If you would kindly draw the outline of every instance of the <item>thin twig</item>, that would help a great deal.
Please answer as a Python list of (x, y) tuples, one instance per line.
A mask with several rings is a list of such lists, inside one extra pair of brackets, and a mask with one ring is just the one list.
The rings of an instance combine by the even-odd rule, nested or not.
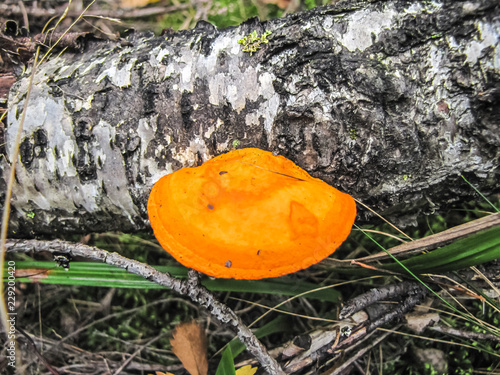
[[(73, 373), (72, 370), (76, 371), (80, 374), (85, 373), (96, 373), (110, 374), (112, 368), (117, 368), (121, 363), (105, 357), (100, 354), (89, 352), (72, 344), (64, 344), (59, 346), (59, 341), (45, 337), (41, 338), (27, 333), (37, 346), (59, 347), (59, 354), (65, 353), (69, 357), (78, 357), (84, 361), (56, 368), (61, 373), (66, 374)], [(137, 370), (149, 373), (154, 373), (155, 371), (172, 372), (182, 369), (181, 365), (171, 365), (167, 366), (159, 364), (151, 364), (132, 361), (127, 366), (127, 370)], [(169, 361), (176, 357), (169, 357), (155, 352), (155, 356)], [(111, 356), (116, 352), (109, 352), (107, 356)], [(147, 308), (148, 304), (141, 308)], [(123, 353), (116, 353), (120, 355)]]
[(205, 287), (185, 280), (178, 279), (166, 273), (161, 272), (150, 266), (124, 257), (116, 253), (110, 253), (101, 249), (78, 243), (74, 243), (58, 240), (51, 241), (29, 240), (7, 240), (6, 247), (6, 252), (22, 252), (26, 253), (47, 251), (51, 253), (58, 252), (68, 254), (73, 257), (81, 257), (106, 263), (126, 270), (158, 284), (167, 287), (180, 294), (187, 296), (193, 301), (209, 310), (218, 320), (234, 329), (240, 339), (259, 362), (265, 371), (271, 374), (280, 375), (284, 373), (275, 359), (270, 356), (266, 349), (251, 331), (231, 309), (217, 300)]
[(496, 335), (492, 334), (472, 332), (470, 331), (466, 331), (440, 325), (439, 325), (426, 328), (436, 332), (472, 340), (485, 341), (485, 342), (489, 341), (493, 341), (500, 342), (500, 338)]
[(31, 337), (23, 330), (19, 327), (15, 328), (25, 337), (28, 343), (33, 351), (47, 369), (54, 375), (59, 375), (59, 372), (53, 368), (43, 355), (40, 353), (36, 346), (36, 345)]
[[(44, 344), (49, 347), (43, 351), (46, 356), (50, 352), (56, 350), (61, 351), (68, 348), (65, 343), (67, 341), (82, 332), (94, 326), (114, 318), (121, 318), (125, 316), (133, 314), (141, 310), (150, 308), (156, 305), (160, 304), (176, 302), (182, 301), (184, 303), (191, 304), (187, 301), (179, 298), (168, 298), (154, 301), (145, 305), (132, 308), (110, 314), (102, 318), (93, 321), (73, 331), (68, 335), (57, 341), (50, 340), (46, 338), (33, 336), (31, 340), (38, 340), (41, 345)], [(71, 345), (70, 347), (73, 351), (76, 346)], [(32, 364), (29, 363), (27, 367)], [(192, 307), (196, 307), (194, 304)]]
[(128, 359), (124, 361), (120, 367), (115, 371), (113, 375), (119, 375), (122, 371), (143, 349), (152, 344), (161, 338), (167, 335), (169, 333), (166, 333), (159, 335), (148, 341), (137, 349)]
[(341, 311), (338, 319), (344, 319), (349, 317), (368, 306), (380, 301), (404, 295), (425, 295), (425, 290), (420, 283), (405, 281), (400, 283), (383, 286), (378, 288), (374, 288), (346, 302)]
[(389, 225), (411, 241), (413, 241), (413, 239), (400, 229), (386, 219), (377, 212), (365, 204), (355, 198), (353, 199), (360, 205), (361, 205), (380, 218)]
[(331, 375), (337, 375), (342, 374), (345, 369), (351, 365), (355, 361), (364, 356), (367, 352), (373, 348), (385, 339), (388, 335), (392, 333), (393, 332), (386, 332), (378, 337), (368, 345), (365, 347), (357, 351), (354, 355), (343, 362), (340, 366), (336, 368), (334, 372), (331, 373)]
[(456, 345), (461, 347), (470, 349), (475, 350), (481, 350), (493, 356), (500, 358), (500, 354), (495, 351), (495, 352), (482, 348), (472, 345), (461, 343), (462, 342), (444, 340), (435, 338), (431, 338), (423, 336), (412, 334), (405, 332), (400, 332), (396, 330), (393, 330), (380, 327), (376, 330), (383, 331), (394, 333), (405, 336), (419, 339), (430, 340), (437, 343), (441, 343), (449, 345)]
[(96, 0), (92, 0), (88, 5), (80, 14), (72, 24), (62, 33), (58, 39), (48, 50), (43, 56), (38, 64), (39, 65), (49, 56), (52, 50), (64, 37), (71, 29), (74, 25), (76, 25), (79, 21), (84, 15), (87, 10), (93, 5)]

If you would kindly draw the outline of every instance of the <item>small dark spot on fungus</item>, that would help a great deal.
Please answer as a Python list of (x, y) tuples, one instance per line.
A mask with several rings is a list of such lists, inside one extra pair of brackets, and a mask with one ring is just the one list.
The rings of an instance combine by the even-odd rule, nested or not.
[(260, 255), (260, 251), (262, 250), (258, 250), (257, 253), (257, 255)]
[(212, 204), (208, 204), (207, 207), (208, 209), (213, 210), (214, 208), (214, 206)]
[(232, 262), (229, 260), (225, 262), (225, 267), (230, 268), (232, 266)]
[(221, 171), (220, 170), (219, 175), (223, 175), (229, 173), (226, 171)]

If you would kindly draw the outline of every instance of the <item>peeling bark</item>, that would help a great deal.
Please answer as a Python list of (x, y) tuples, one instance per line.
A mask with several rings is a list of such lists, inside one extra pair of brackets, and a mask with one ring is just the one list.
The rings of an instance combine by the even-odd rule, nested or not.
[[(64, 53), (42, 64), (37, 71), (25, 122), (12, 204), (10, 235), (20, 237), (47, 234), (54, 236), (64, 233), (118, 230), (127, 231), (142, 230), (148, 227), (146, 204), (150, 188), (163, 174), (198, 164), (235, 147), (258, 147), (284, 155), (312, 174), (364, 202), (403, 225), (411, 223), (419, 213), (430, 212), (452, 202), (471, 198), (473, 191), (458, 175), (463, 174), (485, 194), (499, 192), (500, 124), (500, 8), (496, 0), (424, 2), (397, 1), (347, 2), (261, 23), (253, 19), (237, 27), (220, 30), (201, 22), (195, 29), (164, 36), (133, 34), (124, 42), (89, 41), (83, 54)], [(3, 194), (28, 82), (24, 77), (13, 86), (9, 99), (10, 110), (3, 139), (0, 185)], [(243, 52), (238, 40), (256, 30), (260, 35), (269, 29), (268, 43), (252, 55)], [(360, 212), (360, 221), (369, 220), (368, 213)]]

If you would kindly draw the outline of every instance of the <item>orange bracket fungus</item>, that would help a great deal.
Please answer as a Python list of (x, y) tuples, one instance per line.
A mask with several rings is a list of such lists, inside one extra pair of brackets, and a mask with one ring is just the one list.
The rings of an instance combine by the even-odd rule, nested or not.
[(154, 185), (148, 201), (148, 214), (156, 237), (162, 246), (183, 265), (217, 278), (256, 279), (280, 276), (309, 267), (333, 253), (349, 234), (356, 215), (356, 206), (352, 197), (315, 178), (286, 158), (255, 148), (235, 150), (214, 158), (195, 168), (185, 168), (164, 176)]

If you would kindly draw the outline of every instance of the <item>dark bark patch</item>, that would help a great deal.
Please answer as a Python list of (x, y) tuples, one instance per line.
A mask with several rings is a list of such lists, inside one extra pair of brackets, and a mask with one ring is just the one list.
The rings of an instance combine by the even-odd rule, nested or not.
[[(123, 153), (127, 152), (126, 151), (126, 146), (128, 137), (127, 134), (122, 131), (120, 131), (116, 133), (115, 138), (113, 144), (113, 148), (117, 147)], [(120, 127), (121, 130), (124, 128)]]
[(77, 142), (80, 141), (86, 141), (90, 140), (91, 136), (92, 120), (89, 118), (81, 118), (76, 121), (76, 123), (74, 129), (74, 134), (77, 140)]
[(139, 136), (137, 135), (129, 135), (127, 139), (126, 147), (126, 151), (131, 153), (137, 150), (141, 143), (141, 140)]
[(19, 151), (20, 159), (25, 168), (29, 168), (34, 158), (34, 145), (32, 140), (31, 137), (26, 137), (21, 143), (19, 149)]
[(180, 106), (180, 110), (184, 129), (188, 134), (191, 130), (194, 124), (194, 122), (191, 117), (193, 110), (191, 99), (192, 94), (186, 91), (183, 91), (181, 97)]
[(212, 51), (213, 45), (213, 41), (214, 37), (203, 37), (205, 38), (201, 38), (199, 42), (199, 47), (198, 49), (201, 54), (205, 56), (208, 56)]
[(156, 106), (156, 102), (159, 96), (159, 89), (157, 83), (148, 83), (144, 88), (142, 93), (143, 107), (143, 116), (147, 116), (155, 113)]
[(97, 177), (97, 167), (92, 154), (88, 152), (88, 150), (84, 146), (79, 146), (78, 155), (74, 161), (76, 161), (75, 167), (79, 176), (80, 182), (87, 182), (95, 180)]
[(227, 68), (227, 54), (225, 51), (221, 51), (218, 55), (217, 58), (217, 62), (220, 68), (225, 71)]
[(287, 112), (282, 113), (277, 120), (275, 125), (276, 137), (276, 143), (272, 145), (272, 149), (276, 147), (282, 155), (293, 160), (300, 160), (306, 147), (306, 143), (304, 137), (304, 129), (306, 128), (311, 129), (314, 123), (314, 116), (310, 109), (311, 108), (298, 107), (293, 108), (289, 108)]
[(50, 84), (50, 89), (49, 94), (53, 97), (57, 98), (58, 97), (62, 97), (64, 93), (60, 86), (57, 84), (52, 84), (51, 86)]
[(37, 158), (45, 158), (46, 156), (46, 152), (48, 141), (47, 135), (45, 130), (41, 129), (38, 130), (33, 133), (34, 141), (34, 156)]
[(21, 142), (19, 152), (21, 161), (25, 168), (29, 168), (35, 158), (45, 158), (46, 156), (47, 143), (48, 141), (46, 133), (44, 129), (39, 129), (34, 132), (32, 136), (26, 138)]
[(74, 132), (76, 142), (78, 149), (77, 154), (72, 156), (72, 161), (77, 171), (79, 178), (82, 183), (94, 180), (97, 178), (97, 168), (92, 151), (92, 147), (91, 142), (93, 138), (92, 132), (93, 122), (90, 118), (82, 117), (75, 121)]

